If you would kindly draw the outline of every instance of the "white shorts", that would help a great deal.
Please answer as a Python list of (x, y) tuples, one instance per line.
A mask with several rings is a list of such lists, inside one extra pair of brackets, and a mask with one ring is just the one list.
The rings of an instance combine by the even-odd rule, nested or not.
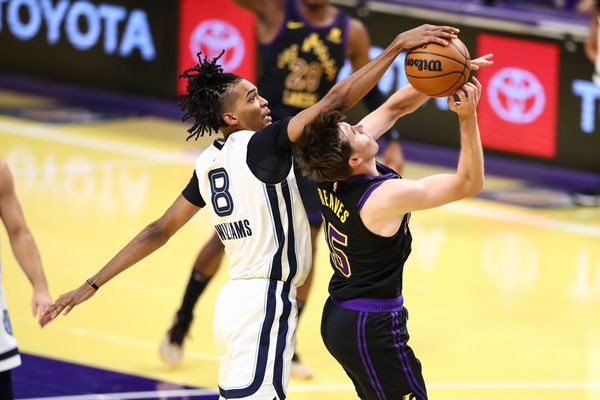
[(216, 300), (214, 324), (213, 328), (216, 347), (220, 358), (219, 377), (219, 387), (221, 399), (281, 400), (285, 398), (290, 375), (291, 361), (294, 351), (297, 320), (296, 288), (293, 284), (264, 279), (230, 280), (222, 287)]
[(21, 359), (18, 351), (17, 342), (13, 335), (12, 329), (9, 318), (3, 287), (0, 281), (0, 318), (2, 318), (0, 329), (0, 372), (12, 369), (20, 365), (21, 363)]

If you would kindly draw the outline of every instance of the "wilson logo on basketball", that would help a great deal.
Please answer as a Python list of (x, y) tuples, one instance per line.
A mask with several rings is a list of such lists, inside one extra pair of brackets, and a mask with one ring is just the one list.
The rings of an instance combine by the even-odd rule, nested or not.
[(406, 61), (406, 65), (410, 67), (416, 67), (419, 72), (424, 70), (429, 71), (437, 71), (442, 72), (442, 65), (441, 61), (437, 60), (433, 60), (417, 59), (412, 58), (407, 60)]

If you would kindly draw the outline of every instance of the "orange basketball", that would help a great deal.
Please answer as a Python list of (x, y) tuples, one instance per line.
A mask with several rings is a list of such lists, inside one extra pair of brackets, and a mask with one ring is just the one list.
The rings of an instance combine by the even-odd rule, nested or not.
[(433, 97), (443, 97), (451, 95), (463, 85), (469, 78), (471, 62), (468, 50), (462, 41), (458, 39), (453, 39), (446, 47), (436, 43), (428, 43), (407, 52), (405, 59), (405, 72), (409, 82), (415, 89)]

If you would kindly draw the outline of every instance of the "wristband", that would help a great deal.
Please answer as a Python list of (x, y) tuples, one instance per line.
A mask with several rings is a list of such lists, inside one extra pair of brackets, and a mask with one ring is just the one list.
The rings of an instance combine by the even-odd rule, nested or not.
[(87, 282), (92, 288), (94, 288), (95, 292), (96, 291), (100, 288), (92, 281), (90, 280), (92, 279), (87, 279), (86, 283)]

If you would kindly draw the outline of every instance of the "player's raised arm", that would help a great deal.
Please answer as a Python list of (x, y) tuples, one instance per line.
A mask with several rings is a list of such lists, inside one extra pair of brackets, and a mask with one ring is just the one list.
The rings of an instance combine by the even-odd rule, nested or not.
[(432, 208), (477, 194), (483, 189), (484, 181), (484, 174), (483, 155), (478, 126), (476, 108), (481, 95), (481, 85), (477, 79), (473, 77), (474, 83), (466, 83), (457, 93), (460, 101), (455, 101), (453, 96), (448, 97), (449, 108), (457, 113), (460, 125), (461, 147), (458, 165), (455, 174), (441, 174), (429, 176), (415, 181), (404, 179), (387, 181), (374, 191), (361, 211), (361, 215), (367, 224), (374, 226), (378, 223), (385, 223), (385, 219), (401, 216), (408, 212)]
[(460, 31), (456, 28), (445, 26), (423, 25), (397, 35), (393, 41), (379, 56), (351, 75), (338, 83), (316, 104), (294, 116), (290, 121), (288, 127), (288, 134), (292, 142), (296, 142), (305, 126), (321, 111), (345, 111), (357, 103), (367, 92), (371, 90), (397, 56), (403, 49), (415, 47), (424, 43), (433, 42), (445, 45)]

